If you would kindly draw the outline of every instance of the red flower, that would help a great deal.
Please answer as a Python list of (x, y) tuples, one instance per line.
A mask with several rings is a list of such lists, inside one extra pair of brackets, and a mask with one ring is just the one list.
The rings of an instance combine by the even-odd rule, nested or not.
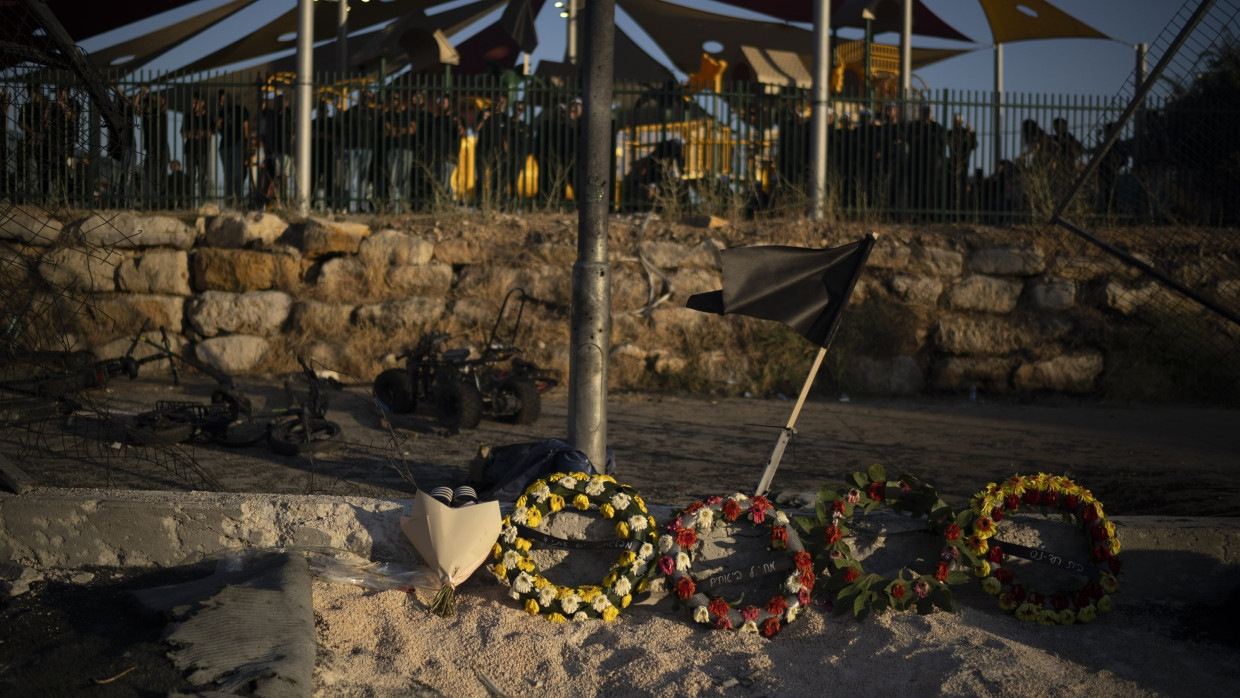
[(1026, 589), (1021, 585), (1015, 584), (1010, 592), (1012, 597), (1018, 602), (1021, 602), (1025, 600), (1027, 593)]
[(696, 512), (704, 506), (704, 503), (700, 501), (697, 501), (688, 506), (683, 512), (687, 514), (692, 514)]
[(740, 505), (734, 500), (730, 499), (725, 501), (722, 507), (722, 511), (724, 519), (730, 522), (734, 522), (741, 515), (742, 511)]
[(773, 526), (771, 532), (772, 548), (780, 550), (788, 548), (788, 532), (786, 527), (782, 526)]
[(773, 596), (768, 602), (765, 607), (767, 612), (776, 616), (781, 615), (788, 607), (788, 605), (784, 598), (780, 596)]
[(1052, 606), (1057, 610), (1061, 611), (1065, 609), (1070, 605), (1067, 595), (1063, 593), (1057, 593), (1052, 596)]
[(903, 599), (906, 593), (906, 589), (904, 585), (900, 584), (897, 584), (892, 587), (891, 592), (892, 596), (896, 599)]
[(670, 577), (675, 570), (675, 560), (669, 556), (665, 555), (659, 559), (658, 564), (657, 562), (660, 572)]
[(751, 520), (756, 524), (760, 524), (764, 522), (766, 509), (761, 508), (755, 505), (750, 508)]
[(1023, 499), (1027, 504), (1036, 505), (1039, 503), (1041, 496), (1041, 491), (1032, 489), (1024, 491)]
[(833, 545), (841, 539), (842, 539), (843, 535), (842, 531), (837, 526), (832, 525), (825, 527), (824, 534), (824, 538), (827, 545)]
[(832, 509), (833, 513), (840, 515), (845, 515), (845, 502), (842, 500), (835, 500), (832, 504)]
[(716, 628), (724, 630), (733, 630), (733, 625), (730, 619), (725, 615), (718, 618), (716, 622)]
[(728, 603), (721, 598), (715, 598), (710, 601), (708, 608), (709, 613), (715, 616), (726, 616), (729, 610)]
[(1014, 494), (1008, 494), (1004, 500), (1004, 506), (1010, 510), (1016, 510), (1020, 504), (1020, 498)]
[(1064, 507), (1071, 510), (1075, 510), (1079, 504), (1079, 496), (1069, 494), (1065, 496), (1064, 503)]
[(762, 509), (764, 511), (772, 509), (773, 505), (765, 496), (757, 495), (751, 499), (751, 509), (758, 508)]
[(951, 523), (947, 527), (944, 533), (945, 538), (950, 541), (955, 541), (959, 539), (962, 532), (960, 526), (955, 523)]
[(763, 622), (762, 629), (763, 634), (767, 637), (771, 637), (779, 631), (781, 626), (778, 618), (772, 617)]
[(1092, 600), (1088, 594), (1083, 591), (1077, 591), (1073, 596), (1072, 601), (1078, 609), (1086, 606), (1090, 604)]
[(812, 570), (802, 570), (798, 578), (798, 582), (805, 588), (812, 589), (816, 581), (816, 576)]
[(675, 588), (675, 592), (681, 600), (687, 600), (693, 596), (697, 587), (691, 578), (686, 576), (680, 578), (676, 583)]
[(1009, 584), (1012, 582), (1013, 576), (1012, 572), (1005, 568), (996, 569), (993, 576), (1002, 584)]
[(740, 614), (745, 621), (756, 621), (761, 610), (757, 607), (752, 605), (740, 610)]
[(885, 498), (885, 493), (886, 483), (882, 482), (873, 482), (867, 488), (867, 495), (871, 501), (883, 501)]
[(1058, 504), (1058, 493), (1051, 491), (1047, 491), (1043, 493), (1041, 501), (1045, 506), (1054, 506)]
[(676, 533), (683, 529), (682, 528), (681, 517), (677, 516), (676, 518), (669, 522), (666, 526), (667, 530), (672, 533)]
[(691, 548), (697, 542), (697, 535), (695, 530), (691, 528), (681, 528), (676, 534), (675, 541), (683, 549)]
[(860, 574), (858, 570), (852, 567), (849, 567), (844, 570), (844, 581), (847, 583), (853, 583), (859, 578)]
[(1111, 557), (1108, 562), (1110, 569), (1113, 574), (1119, 574), (1122, 567), (1122, 563), (1119, 558)]
[(1085, 523), (1092, 523), (1099, 518), (1096, 507), (1092, 504), (1085, 506), (1081, 513), (1082, 519)]
[(1030, 603), (1036, 606), (1042, 606), (1045, 599), (1043, 594), (1039, 592), (1029, 592), (1028, 599)]
[(988, 549), (987, 557), (990, 562), (997, 565), (1001, 564), (1003, 553), (1001, 547), (996, 544)]
[(808, 552), (803, 550), (794, 553), (793, 558), (796, 569), (802, 572), (813, 569), (813, 560), (812, 555)]
[(716, 506), (722, 502), (723, 498), (718, 495), (712, 495), (705, 500), (705, 503), (709, 506)]
[(1096, 562), (1104, 562), (1111, 558), (1109, 549), (1103, 546), (1095, 546), (1092, 551), (1092, 556)]
[(1093, 599), (1099, 599), (1104, 595), (1104, 591), (1100, 583), (1096, 580), (1092, 580), (1087, 583), (1083, 589), (1084, 593)]
[(1003, 517), (1003, 510), (999, 507), (993, 507), (991, 514), (991, 519), (996, 523), (1001, 521)]
[(1098, 523), (1090, 529), (1090, 533), (1094, 540), (1099, 541), (1103, 541), (1108, 537), (1105, 526), (1102, 523)]
[(949, 573), (948, 562), (940, 562), (934, 576), (939, 582), (945, 582)]
[(803, 587), (798, 593), (798, 600), (801, 606), (808, 606), (811, 600), (810, 589)]

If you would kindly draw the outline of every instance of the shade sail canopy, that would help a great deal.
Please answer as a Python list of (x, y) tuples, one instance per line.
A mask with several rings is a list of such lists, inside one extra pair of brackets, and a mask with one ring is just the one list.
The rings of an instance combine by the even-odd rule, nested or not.
[[(226, 4), (129, 40), (88, 54), (89, 60), (101, 69), (117, 67), (128, 69), (141, 67), (157, 56), (174, 48), (252, 4), (257, 0), (233, 0)], [(132, 55), (129, 60), (119, 60)]]
[[(742, 46), (741, 50), (745, 63), (752, 72), (752, 80), (766, 84), (794, 86), (809, 89), (812, 85), (812, 76), (804, 63), (798, 55), (792, 52), (748, 46)], [(741, 71), (739, 70), (733, 75), (737, 79), (742, 79)]]
[(535, 19), (545, 0), (512, 0), (498, 20), (457, 46), (461, 59), (458, 69), (463, 74), (474, 74), (506, 70), (514, 66), (521, 52), (531, 52), (537, 45)]
[[(675, 76), (668, 68), (648, 54), (630, 37), (617, 27), (614, 36), (614, 80), (616, 84), (635, 83), (646, 85), (662, 84), (675, 81)], [(547, 78), (558, 78), (570, 84), (578, 78), (582, 66), (561, 62), (542, 60), (538, 64), (534, 74)]]
[(1107, 35), (1078, 20), (1044, 0), (1021, 0), (1017, 3), (1010, 0), (978, 0), (984, 10), (995, 44), (1026, 40), (1066, 38), (1088, 38), (1111, 39)]
[(388, 69), (396, 69), (408, 64), (414, 73), (444, 65), (459, 65), (460, 55), (448, 39), (505, 4), (505, 0), (480, 0), (471, 4), (445, 11), (429, 17), (423, 11), (412, 11), (360, 42), (356, 36), (350, 39), (350, 63), (352, 68), (366, 72), (375, 70), (380, 60), (387, 61)]
[[(875, 15), (873, 31), (879, 33), (902, 30), (902, 0), (846, 0), (832, 3), (831, 27), (865, 28), (865, 20), (861, 12), (868, 9)], [(720, 2), (792, 22), (813, 23), (813, 0), (717, 0)], [(913, 11), (913, 34), (920, 36), (971, 42), (975, 41), (948, 24), (919, 0), (914, 0)]]
[[(193, 0), (126, 0), (122, 2), (91, 2), (80, 0), (43, 0), (61, 25), (75, 41), (80, 41), (197, 1)], [(21, 5), (19, 1), (3, 5)]]

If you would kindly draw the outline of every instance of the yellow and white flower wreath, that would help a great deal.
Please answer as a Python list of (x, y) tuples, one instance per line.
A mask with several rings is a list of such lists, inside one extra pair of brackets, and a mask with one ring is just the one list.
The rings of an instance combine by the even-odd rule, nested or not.
[[(499, 538), (493, 549), (494, 564), (489, 568), (498, 581), (511, 587), (510, 595), (530, 614), (543, 615), (557, 623), (595, 618), (611, 621), (631, 603), (633, 594), (646, 590), (649, 566), (655, 555), (658, 535), (656, 522), (635, 490), (607, 475), (574, 472), (554, 474), (531, 484), (516, 502), (512, 513), (503, 519)], [(554, 584), (543, 576), (537, 564), (529, 555), (533, 540), (520, 534), (521, 527), (535, 531), (549, 515), (570, 507), (579, 512), (596, 511), (605, 519), (614, 520), (617, 537), (628, 542), (616, 563), (599, 585), (585, 585), (573, 588)]]

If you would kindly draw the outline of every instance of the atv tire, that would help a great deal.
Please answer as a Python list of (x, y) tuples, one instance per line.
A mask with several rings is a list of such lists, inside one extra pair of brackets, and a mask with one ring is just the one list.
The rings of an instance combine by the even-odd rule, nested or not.
[(414, 412), (417, 406), (417, 400), (412, 377), (406, 369), (388, 369), (378, 375), (374, 382), (373, 390), (378, 400), (394, 413), (399, 414), (406, 414)]
[(296, 456), (317, 453), (338, 445), (341, 434), (341, 428), (339, 424), (325, 419), (311, 418), (307, 421), (309, 426), (300, 419), (279, 424), (272, 427), (267, 436), (269, 449), (275, 453), (286, 456)]
[(473, 384), (457, 379), (446, 379), (437, 382), (435, 396), (436, 413), (439, 423), (453, 433), (457, 433), (462, 429), (473, 429), (480, 423), (483, 411), (483, 401), (481, 393)]
[(537, 386), (533, 381), (523, 378), (510, 378), (503, 381), (497, 390), (494, 402), (496, 409), (496, 414), (504, 420), (520, 425), (527, 425), (535, 423), (541, 414), (541, 397)]

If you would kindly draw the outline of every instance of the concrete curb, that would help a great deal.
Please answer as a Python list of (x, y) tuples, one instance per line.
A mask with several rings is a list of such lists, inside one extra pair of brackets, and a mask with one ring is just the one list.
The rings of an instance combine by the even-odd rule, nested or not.
[[(410, 500), (327, 496), (100, 490), (33, 489), (22, 495), (0, 494), (0, 559), (45, 569), (73, 569), (90, 566), (176, 566), (227, 549), (286, 546), (325, 546), (341, 548), (371, 559), (411, 565), (419, 558), (398, 528), (401, 515), (408, 512)], [(1217, 604), (1236, 587), (1236, 570), (1240, 565), (1240, 518), (1137, 516), (1114, 517), (1124, 549), (1119, 603)], [(668, 519), (674, 507), (651, 504), (651, 513), (661, 522)]]

